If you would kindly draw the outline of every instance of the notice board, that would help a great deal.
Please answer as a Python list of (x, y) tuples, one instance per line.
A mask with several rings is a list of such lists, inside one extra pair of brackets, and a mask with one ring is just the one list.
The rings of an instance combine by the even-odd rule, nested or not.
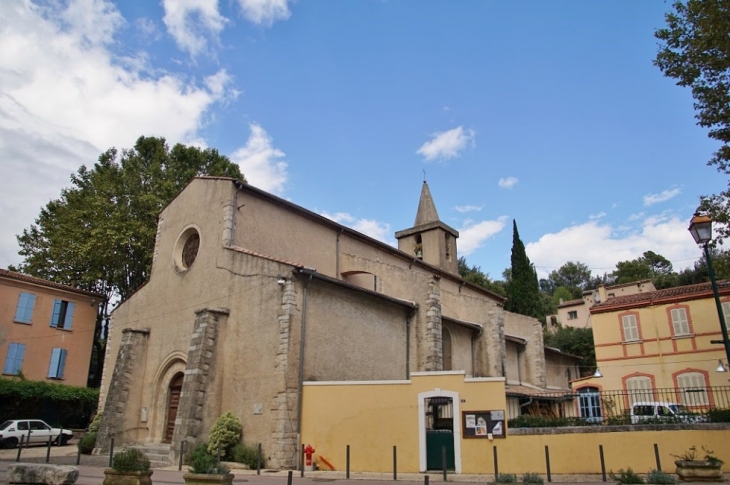
[(506, 434), (505, 415), (504, 410), (493, 410), (489, 411), (462, 411), (462, 436), (465, 438), (505, 438)]

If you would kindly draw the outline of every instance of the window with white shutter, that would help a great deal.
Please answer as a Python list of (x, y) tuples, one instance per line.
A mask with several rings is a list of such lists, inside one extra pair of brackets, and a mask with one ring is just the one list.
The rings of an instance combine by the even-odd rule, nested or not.
[(624, 341), (635, 341), (639, 340), (638, 324), (637, 323), (636, 315), (631, 314), (629, 315), (625, 315), (622, 317), (622, 321), (624, 337)]
[(677, 384), (680, 389), (681, 403), (688, 406), (703, 406), (709, 404), (709, 391), (706, 384), (705, 375), (698, 372), (687, 372), (677, 375)]
[(632, 377), (626, 380), (626, 389), (629, 396), (630, 404), (637, 402), (649, 402), (654, 401), (654, 399), (651, 378), (647, 376), (635, 376), (637, 377)]
[(674, 336), (682, 336), (690, 334), (689, 324), (685, 308), (675, 308), (670, 311), (672, 323), (674, 331)]

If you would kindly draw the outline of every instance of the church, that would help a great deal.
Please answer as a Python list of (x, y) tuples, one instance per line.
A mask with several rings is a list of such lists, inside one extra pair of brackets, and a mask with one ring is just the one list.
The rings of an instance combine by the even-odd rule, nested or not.
[(208, 432), (217, 417), (230, 410), (242, 421), (245, 442), (262, 444), (268, 468), (296, 467), (306, 403), (303, 388), (312, 383), (408, 382), (415, 375), (462, 375), (467, 378), (496, 378), (505, 392), (508, 418), (530, 411), (525, 404), (542, 391), (569, 389), (569, 377), (577, 375), (579, 359), (543, 346), (541, 325), (537, 320), (503, 311), (504, 297), (462, 279), (457, 272), (459, 232), (440, 220), (428, 185), (424, 181), (413, 227), (396, 232), (398, 249), (252, 186), (229, 178), (199, 177), (192, 180), (160, 214), (150, 280), (113, 311), (100, 398), (102, 421), (96, 448), (107, 449), (111, 438), (120, 444), (170, 443), (170, 459), (179, 456), (181, 441), (191, 445), (207, 440)]

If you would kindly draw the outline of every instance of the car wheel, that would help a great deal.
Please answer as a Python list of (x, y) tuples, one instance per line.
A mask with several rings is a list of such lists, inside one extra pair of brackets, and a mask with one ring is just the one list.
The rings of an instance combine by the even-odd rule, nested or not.
[(67, 445), (69, 440), (70, 440), (70, 437), (66, 435), (62, 435), (61, 440), (61, 446), (63, 446)]
[(18, 442), (17, 438), (11, 437), (6, 439), (5, 443), (5, 447), (9, 449), (17, 448)]

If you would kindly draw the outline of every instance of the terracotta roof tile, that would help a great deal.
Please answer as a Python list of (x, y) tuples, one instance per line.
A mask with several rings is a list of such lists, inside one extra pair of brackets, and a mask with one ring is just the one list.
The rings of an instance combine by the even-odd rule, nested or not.
[(106, 297), (102, 294), (96, 293), (53, 282), (51, 281), (16, 272), (0, 269), (0, 277), (3, 277), (15, 280), (43, 286), (84, 295), (102, 299)]
[[(603, 302), (593, 306), (590, 310), (591, 313), (600, 313), (615, 310), (619, 308), (630, 307), (640, 307), (677, 301), (689, 300), (713, 297), (712, 287), (710, 283), (699, 283), (701, 284), (690, 285), (671, 288), (610, 298)], [(718, 291), (723, 295), (730, 295), (730, 280), (718, 281)]]

